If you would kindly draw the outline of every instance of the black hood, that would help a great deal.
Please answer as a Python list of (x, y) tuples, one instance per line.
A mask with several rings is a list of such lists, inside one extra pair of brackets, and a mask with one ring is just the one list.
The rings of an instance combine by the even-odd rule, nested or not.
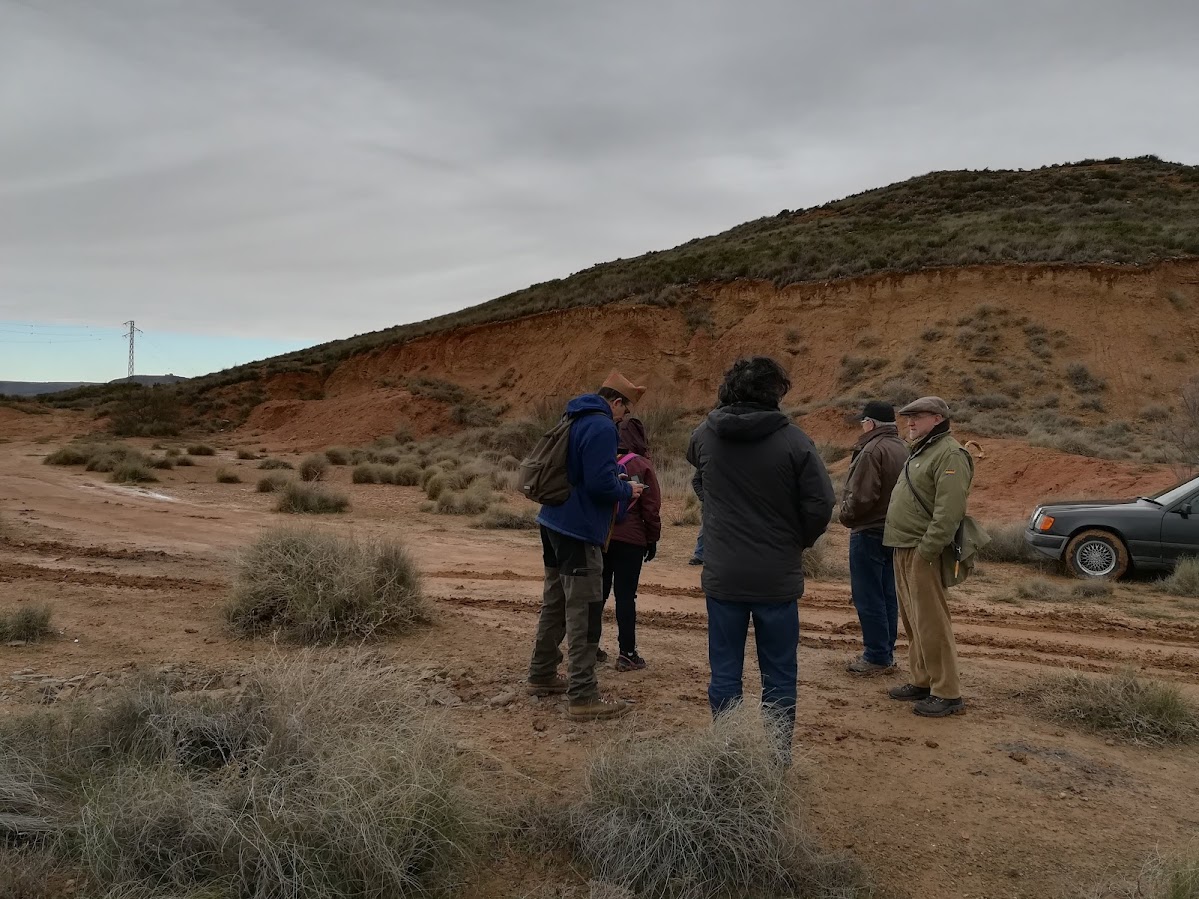
[(750, 404), (738, 404), (719, 407), (708, 414), (708, 421), (715, 433), (722, 439), (745, 442), (756, 442), (764, 439), (791, 424), (788, 416), (777, 408)]

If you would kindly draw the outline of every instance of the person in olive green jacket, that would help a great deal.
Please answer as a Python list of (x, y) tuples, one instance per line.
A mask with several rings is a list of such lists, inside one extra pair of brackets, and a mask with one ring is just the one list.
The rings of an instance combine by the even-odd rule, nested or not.
[(941, 554), (950, 545), (964, 517), (973, 475), (973, 459), (950, 433), (950, 409), (943, 399), (931, 396), (918, 399), (899, 410), (898, 415), (906, 417), (911, 452), (890, 498), (884, 532), (883, 545), (894, 548), (894, 563), (901, 618), (908, 637), (910, 682), (888, 691), (892, 699), (915, 701), (914, 713), (928, 717), (944, 717), (963, 710), (954, 639), (941, 570)]

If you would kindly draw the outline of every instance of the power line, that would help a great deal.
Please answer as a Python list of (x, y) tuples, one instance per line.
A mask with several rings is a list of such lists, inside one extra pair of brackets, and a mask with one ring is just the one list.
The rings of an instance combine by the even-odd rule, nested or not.
[(128, 378), (133, 379), (135, 370), (135, 337), (136, 333), (142, 333), (136, 327), (133, 319), (123, 323), (128, 326)]

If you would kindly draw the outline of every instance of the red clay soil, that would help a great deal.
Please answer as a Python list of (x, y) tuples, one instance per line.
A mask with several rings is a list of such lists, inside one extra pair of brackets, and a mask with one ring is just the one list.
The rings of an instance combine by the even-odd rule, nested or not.
[[(1035, 572), (1018, 566), (990, 565), (951, 595), (968, 710), (948, 721), (921, 720), (882, 692), (898, 679), (854, 679), (842, 670), (860, 639), (844, 575), (813, 579), (801, 604), (800, 692), (795, 746), (808, 823), (826, 846), (849, 848), (875, 873), (882, 897), (1071, 897), (1136, 872), (1155, 850), (1185, 849), (1195, 837), (1199, 749), (1132, 746), (1038, 718), (1029, 701), (1031, 679), (1067, 670), (1110, 673), (1130, 666), (1199, 698), (1199, 607), (1162, 594), (1151, 581), (1121, 585), (1110, 597), (1041, 603), (1010, 600), (1012, 588)], [(72, 699), (101, 703), (114, 682), (167, 671), (188, 689), (234, 688), (261, 658), (288, 657), (293, 649), (233, 637), (220, 614), (241, 550), (268, 527), (296, 522), (271, 510), (272, 496), (255, 493), (256, 462), (237, 460), (229, 449), (160, 475), (149, 491), (108, 484), (104, 475), (40, 464), (50, 446), (23, 439), (0, 444), (0, 610), (42, 601), (52, 606), (56, 638), (31, 646), (0, 646), (0, 715), (24, 714)], [(418, 488), (351, 484), (348, 467), (334, 467), (331, 486), (351, 496), (352, 512), (305, 523), (337, 533), (400, 538), (418, 561), (436, 616), (431, 626), (369, 647), (380, 660), (411, 672), (443, 718), (466, 762), (486, 768), (491, 789), (510, 797), (579, 792), (588, 754), (617, 734), (649, 739), (708, 724), (706, 626), (698, 570), (687, 565), (696, 528), (667, 526), (656, 561), (645, 567), (640, 595), (638, 642), (650, 668), (635, 673), (599, 672), (602, 690), (635, 702), (634, 715), (617, 724), (580, 724), (567, 720), (559, 701), (528, 699), (522, 685), (540, 598), (541, 558), (536, 532), (479, 531), (467, 518), (421, 512), (424, 496)], [(558, 859), (519, 856), (473, 878), (465, 899), (588, 896), (586, 876)], [(827, 552), (844, 561), (846, 532), (833, 526)], [(224, 466), (240, 473), (243, 484), (218, 484), (214, 474)], [(759, 691), (750, 648), (747, 691)], [(679, 512), (680, 500), (671, 498), (663, 511), (668, 521)], [(997, 460), (981, 477), (1014, 467)], [(608, 618), (604, 640), (610, 651), (615, 624)]]
[[(293, 402), (264, 408), (243, 427), (271, 444), (310, 446), (350, 442), (391, 433), (399, 419), (409, 419), (419, 435), (441, 428), (449, 420), (392, 385), (411, 375), (447, 380), (471, 390), (483, 401), (518, 416), (540, 401), (560, 399), (599, 383), (613, 366), (649, 388), (645, 406), (679, 406), (698, 412), (710, 407), (722, 373), (737, 355), (767, 352), (787, 362), (795, 384), (787, 402), (817, 404), (860, 387), (871, 388), (892, 377), (908, 376), (950, 400), (1004, 388), (1019, 393), (1023, 402), (1055, 392), (1062, 394), (1061, 412), (1097, 425), (1113, 418), (1135, 419), (1146, 404), (1167, 402), (1194, 372), (1199, 331), (1199, 262), (1142, 267), (1056, 266), (982, 267), (791, 286), (780, 290), (768, 284), (748, 281), (696, 287), (696, 303), (706, 308), (714, 325), (689, 328), (683, 308), (619, 304), (538, 315), (515, 321), (466, 328), (355, 356), (338, 365), (321, 386), (325, 400), (301, 401), (294, 372), (244, 385)], [(1104, 413), (1085, 409), (1063, 378), (1066, 365), (1078, 361), (1109, 385), (1103, 395)], [(959, 322), (991, 328), (997, 342), (991, 355), (977, 356), (958, 342)], [(842, 359), (848, 355), (882, 361), (858, 383), (842, 380)], [(1025, 328), (1042, 326), (1054, 344), (1047, 360), (1030, 354)]]

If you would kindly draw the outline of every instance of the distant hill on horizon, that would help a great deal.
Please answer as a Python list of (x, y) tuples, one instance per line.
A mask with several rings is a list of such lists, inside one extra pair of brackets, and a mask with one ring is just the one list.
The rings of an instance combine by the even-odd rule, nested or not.
[(189, 379), (171, 374), (163, 375), (136, 375), (131, 378), (126, 377), (107, 382), (44, 382), (0, 381), (0, 396), (36, 396), (55, 393), (87, 386), (93, 386), (105, 383), (116, 384), (136, 383), (145, 386), (154, 386), (162, 384), (176, 384)]

